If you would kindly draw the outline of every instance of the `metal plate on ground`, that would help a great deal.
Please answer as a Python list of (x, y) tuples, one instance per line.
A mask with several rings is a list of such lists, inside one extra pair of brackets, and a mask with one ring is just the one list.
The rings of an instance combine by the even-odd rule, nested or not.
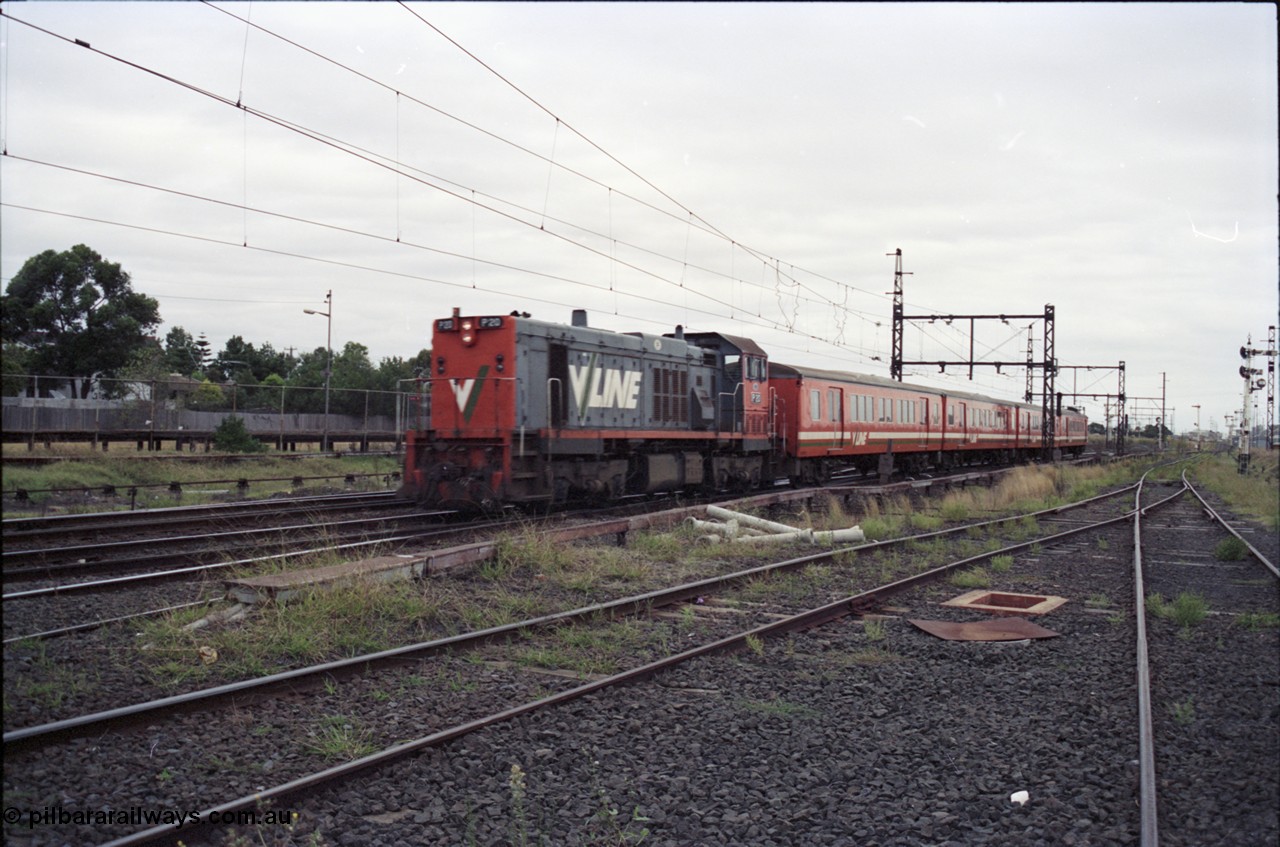
[(909, 623), (930, 634), (946, 640), (973, 641), (1006, 641), (1057, 637), (1059, 633), (1040, 626), (1023, 618), (1009, 617), (981, 621), (965, 622), (908, 619)]

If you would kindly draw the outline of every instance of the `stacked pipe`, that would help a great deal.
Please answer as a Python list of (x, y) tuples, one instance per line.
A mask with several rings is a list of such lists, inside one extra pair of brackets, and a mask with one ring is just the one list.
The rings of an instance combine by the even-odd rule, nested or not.
[(700, 543), (715, 544), (725, 540), (749, 543), (784, 543), (794, 541), (806, 541), (811, 544), (862, 543), (866, 537), (858, 526), (845, 529), (825, 531), (798, 528), (715, 506), (707, 506), (707, 515), (719, 521), (706, 521), (691, 517), (685, 521), (695, 528), (707, 533), (699, 538)]

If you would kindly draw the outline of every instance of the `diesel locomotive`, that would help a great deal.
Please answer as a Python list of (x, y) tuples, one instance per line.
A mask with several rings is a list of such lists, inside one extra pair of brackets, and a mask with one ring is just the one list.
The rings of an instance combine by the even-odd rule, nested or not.
[[(407, 435), (403, 496), (445, 507), (490, 508), (508, 504), (537, 505), (694, 489), (747, 490), (788, 478), (798, 483), (821, 483), (843, 467), (883, 473), (1036, 456), (1042, 449), (1041, 407), (850, 373), (773, 363), (751, 339), (717, 332), (621, 333), (589, 327), (584, 310), (575, 310), (571, 325), (536, 320), (525, 314), (463, 316), (456, 308), (451, 316), (434, 321), (430, 373), (422, 375), (428, 399)], [(1068, 455), (1084, 451), (1087, 419), (1070, 408), (1055, 418), (1055, 448)]]

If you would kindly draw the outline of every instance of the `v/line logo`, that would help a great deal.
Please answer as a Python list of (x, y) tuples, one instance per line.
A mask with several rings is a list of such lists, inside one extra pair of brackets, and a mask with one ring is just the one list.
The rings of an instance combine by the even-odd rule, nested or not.
[(584, 416), (589, 408), (616, 408), (632, 410), (637, 409), (642, 376), (641, 372), (622, 369), (598, 368), (598, 354), (592, 354), (587, 365), (570, 365), (570, 382), (580, 418)]
[[(635, 410), (638, 406), (643, 373), (619, 368), (598, 368), (598, 355), (593, 353), (588, 364), (570, 366), (570, 382), (580, 419), (585, 416), (589, 408), (613, 408)], [(475, 378), (450, 380), (449, 384), (460, 412), (465, 422), (470, 422), (489, 371), (489, 366), (480, 366)]]
[(479, 389), (483, 385), (489, 370), (489, 365), (483, 365), (479, 369), (475, 378), (463, 380), (457, 379), (453, 380), (449, 383), (460, 411), (465, 421), (469, 423), (474, 412), (480, 393)]

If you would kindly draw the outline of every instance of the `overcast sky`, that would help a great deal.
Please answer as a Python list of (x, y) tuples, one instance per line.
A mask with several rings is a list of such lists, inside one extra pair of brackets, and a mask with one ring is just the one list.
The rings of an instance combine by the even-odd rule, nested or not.
[[(325, 345), (325, 318), (302, 314), (333, 292), (333, 343), (362, 342), (374, 359), (411, 356), (430, 343), (431, 319), (450, 314), (523, 312), (566, 323), (573, 308), (588, 308), (592, 325), (623, 331), (717, 330), (752, 337), (778, 361), (888, 375), (894, 249), (905, 255), (907, 313), (1040, 315), (1053, 304), (1058, 364), (1109, 366), (1112, 370), (1061, 372), (1058, 390), (1115, 394), (1121, 360), (1130, 397), (1160, 397), (1162, 371), (1176, 429), (1217, 423), (1241, 406), (1240, 345), (1263, 347), (1278, 310), (1276, 10), (1272, 4), (748, 4), (5, 3), (0, 122), (6, 154), (0, 162), (0, 276), (6, 284), (31, 255), (84, 242), (131, 273), (135, 288), (159, 300), (164, 326), (206, 335), (216, 351), (231, 336), (303, 351)], [(957, 368), (912, 367), (909, 379), (1017, 399), (1025, 390), (1025, 371)], [(1043, 359), (1044, 321), (977, 322), (975, 353), (989, 361), (1026, 361), (1028, 332)], [(968, 321), (908, 324), (905, 359), (966, 359)], [(1148, 423), (1159, 401), (1139, 401)]]

